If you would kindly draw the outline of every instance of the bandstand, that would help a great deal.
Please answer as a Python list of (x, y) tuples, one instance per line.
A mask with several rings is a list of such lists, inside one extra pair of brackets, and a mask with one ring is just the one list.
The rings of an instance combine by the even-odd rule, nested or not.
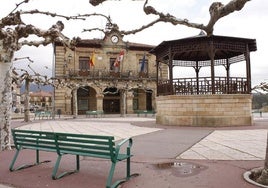
[[(252, 100), (251, 91), (251, 73), (250, 52), (257, 50), (255, 39), (239, 38), (235, 37), (219, 36), (213, 35), (209, 37), (202, 34), (192, 37), (169, 41), (164, 41), (153, 49), (150, 52), (156, 56), (157, 74), (157, 112), (156, 119), (157, 123), (167, 125), (192, 126), (229, 126), (252, 125), (252, 121), (251, 104)], [(195, 71), (194, 77), (181, 78), (183, 77), (174, 78), (173, 67), (192, 67)], [(238, 77), (230, 76), (231, 65), (239, 62), (243, 62), (245, 67), (246, 77)], [(215, 72), (215, 66), (225, 66), (225, 76), (218, 76)], [(207, 67), (211, 70), (206, 73), (208, 75), (200, 77), (199, 73), (201, 68)], [(167, 75), (168, 79), (166, 79), (162, 76), (164, 67), (168, 69)], [(231, 70), (235, 74), (238, 70)]]

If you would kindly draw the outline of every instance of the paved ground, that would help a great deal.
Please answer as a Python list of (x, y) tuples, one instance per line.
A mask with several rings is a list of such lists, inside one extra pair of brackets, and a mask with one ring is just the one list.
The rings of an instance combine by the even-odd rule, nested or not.
[[(148, 188), (152, 187), (157, 188), (194, 187), (219, 188), (223, 187), (234, 188), (241, 187), (250, 188), (255, 186), (248, 183), (242, 178), (243, 173), (255, 167), (262, 166), (265, 153), (267, 135), (268, 119), (261, 117), (255, 119), (254, 126), (233, 128), (229, 127), (222, 128), (178, 127), (168, 127), (155, 124), (154, 118), (132, 117), (121, 118), (119, 117), (105, 117), (103, 118), (82, 118), (51, 121), (38, 120), (26, 125), (17, 121), (13, 121), (13, 127), (18, 127), (21, 129), (27, 129), (53, 131), (60, 132), (71, 132), (89, 134), (114, 135), (118, 140), (128, 137), (133, 137), (134, 144), (131, 152), (135, 155), (132, 159), (132, 171), (141, 175), (137, 176), (121, 186), (124, 188)], [(52, 168), (56, 158), (56, 154), (44, 152), (41, 155), (42, 158), (51, 160), (52, 162), (12, 173), (8, 171), (8, 166), (14, 154), (13, 150), (0, 153), (0, 183), (15, 187), (24, 188), (33, 187), (104, 187), (110, 165), (109, 161), (94, 159), (83, 159), (81, 163), (81, 170), (80, 172), (56, 181), (51, 180), (50, 176)], [(32, 151), (23, 151), (17, 163), (29, 163), (35, 159), (35, 153)], [(61, 167), (68, 169), (73, 167), (75, 162), (72, 156), (66, 156), (62, 162)], [(114, 179), (124, 177), (125, 163), (118, 163)]]

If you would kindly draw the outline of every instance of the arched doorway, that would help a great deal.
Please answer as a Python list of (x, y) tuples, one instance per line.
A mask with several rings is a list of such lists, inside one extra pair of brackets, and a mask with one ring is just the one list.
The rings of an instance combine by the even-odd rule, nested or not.
[(119, 90), (115, 87), (108, 87), (110, 88), (106, 88), (103, 92), (104, 93), (103, 106), (104, 113), (109, 114), (116, 114), (120, 113), (120, 94)]
[(82, 87), (78, 88), (77, 93), (77, 102), (78, 114), (84, 114), (89, 110), (96, 110), (96, 91), (92, 88), (88, 86), (84, 86), (86, 87)]
[(152, 103), (152, 93), (153, 91), (149, 89), (134, 89), (133, 92), (134, 96), (133, 103), (133, 110), (153, 110)]

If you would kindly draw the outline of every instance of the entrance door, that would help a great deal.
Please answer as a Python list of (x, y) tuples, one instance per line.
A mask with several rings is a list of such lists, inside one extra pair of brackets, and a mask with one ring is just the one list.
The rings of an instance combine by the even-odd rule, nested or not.
[(151, 90), (147, 90), (146, 93), (146, 110), (152, 110), (152, 91)]
[(117, 88), (112, 87), (110, 88), (106, 88), (104, 91), (103, 107), (104, 113), (111, 114), (119, 114), (120, 112), (120, 94)]
[(94, 89), (88, 86), (84, 86), (86, 87), (80, 87), (77, 91), (77, 100), (78, 114), (84, 114), (89, 110), (96, 110), (96, 93)]

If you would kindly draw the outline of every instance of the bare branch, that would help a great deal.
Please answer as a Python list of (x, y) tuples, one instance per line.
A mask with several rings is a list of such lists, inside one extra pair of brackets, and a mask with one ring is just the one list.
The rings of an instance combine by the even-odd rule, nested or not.
[(30, 0), (25, 0), (21, 2), (15, 5), (17, 6), (9, 13), (9, 15), (12, 14), (16, 9), (17, 11), (17, 9), (20, 5), (24, 3), (28, 3), (29, 1)]
[(263, 83), (258, 84), (260, 85), (254, 86), (252, 90), (258, 91), (261, 90), (261, 91), (266, 93), (267, 91), (268, 93), (268, 83), (266, 82), (261, 82)]
[(14, 13), (12, 13), (5, 17), (0, 20), (0, 29), (5, 28), (3, 27), (14, 25), (23, 24), (22, 19), (21, 21), (20, 13), (18, 12)]
[(229, 3), (224, 6), (222, 3), (218, 2), (216, 2), (212, 3), (209, 9), (210, 15), (210, 19), (204, 30), (207, 32), (207, 35), (212, 35), (214, 26), (219, 19), (232, 13), (235, 11), (237, 11), (241, 10), (248, 1), (251, 1), (249, 0), (231, 0)]
[(20, 13), (21, 15), (26, 14), (41, 14), (53, 17), (58, 17), (63, 18), (67, 20), (84, 20), (86, 19), (82, 17), (84, 16), (78, 16), (80, 15), (74, 16), (66, 16), (54, 13), (46, 12), (37, 10), (36, 8), (35, 10), (25, 11), (20, 11)]
[(129, 31), (125, 31), (123, 30), (119, 32), (124, 35), (134, 34), (142, 31), (143, 30), (148, 28), (159, 22), (163, 21), (161, 20), (163, 19), (159, 18), (154, 21), (146, 25), (144, 25), (141, 27), (140, 28)]
[(83, 32), (87, 32), (96, 31), (100, 31), (104, 33), (105, 33), (105, 30), (103, 29), (97, 28), (94, 28), (90, 29), (83, 29), (82, 33)]
[(111, 23), (111, 19), (110, 16), (107, 16), (103, 14), (97, 13), (93, 13), (91, 14), (78, 14), (78, 17), (87, 17), (96, 16), (100, 16), (106, 18), (106, 20), (110, 23)]
[(19, 58), (14, 58), (13, 62), (14, 61), (17, 61), (26, 59), (31, 63), (35, 62), (29, 57), (21, 57)]
[[(153, 25), (159, 22), (168, 22), (174, 25), (183, 25), (189, 27), (198, 29), (203, 30), (207, 33), (208, 36), (212, 35), (213, 33), (214, 26), (219, 19), (232, 13), (232, 12), (241, 10), (244, 6), (249, 0), (231, 0), (228, 4), (224, 5), (220, 2), (216, 2), (212, 3), (209, 9), (210, 15), (210, 19), (207, 25), (196, 23), (191, 22), (187, 19), (181, 19), (177, 18), (174, 16), (169, 14), (165, 14), (156, 10), (154, 7), (147, 5), (149, 0), (145, 0), (145, 2), (143, 8), (144, 11), (147, 15), (152, 14), (157, 16), (160, 17), (150, 23), (141, 27), (140, 28), (129, 31), (120, 31), (121, 33), (126, 35), (130, 34), (134, 34), (152, 26)], [(88, 0), (91, 5), (96, 6), (108, 0)]]
[(97, 6), (103, 2), (107, 1), (105, 0), (89, 0), (89, 3), (94, 6)]

